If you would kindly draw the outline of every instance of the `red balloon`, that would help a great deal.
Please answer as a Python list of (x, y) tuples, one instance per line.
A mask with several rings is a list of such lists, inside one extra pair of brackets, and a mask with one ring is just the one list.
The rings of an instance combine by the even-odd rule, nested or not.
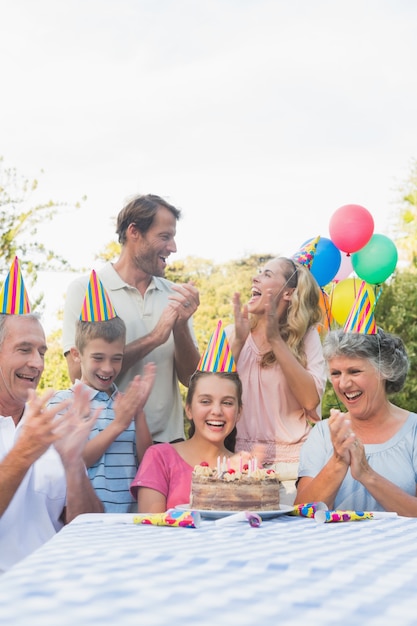
[(329, 227), (330, 238), (339, 250), (341, 250), (349, 254), (357, 251), (364, 247), (372, 237), (374, 229), (374, 221), (370, 212), (365, 208), (359, 205), (352, 204), (345, 205), (336, 210), (330, 220)]

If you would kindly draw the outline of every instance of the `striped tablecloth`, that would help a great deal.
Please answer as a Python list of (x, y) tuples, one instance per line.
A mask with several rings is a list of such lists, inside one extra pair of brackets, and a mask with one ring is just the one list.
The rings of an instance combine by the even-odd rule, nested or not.
[(200, 528), (174, 528), (103, 522), (104, 515), (79, 517), (40, 549), (0, 577), (0, 623), (15, 626), (37, 624), (42, 626), (131, 625), (193, 625), (197, 626), (250, 625), (348, 624), (363, 623), (370, 625), (417, 624), (417, 519), (400, 518), (341, 523), (319, 524), (312, 519), (285, 516), (263, 522), (259, 528), (252, 528), (246, 521), (218, 527), (213, 521), (203, 521)]

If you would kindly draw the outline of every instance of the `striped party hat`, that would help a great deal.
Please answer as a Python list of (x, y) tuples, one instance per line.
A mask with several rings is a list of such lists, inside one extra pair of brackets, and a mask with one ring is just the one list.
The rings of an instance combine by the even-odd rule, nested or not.
[(89, 281), (80, 316), (80, 321), (93, 322), (97, 322), (106, 321), (116, 317), (116, 312), (106, 291), (101, 281), (94, 270), (92, 270)]
[(365, 334), (376, 334), (377, 332), (376, 323), (374, 315), (374, 308), (371, 304), (365, 281), (362, 281), (356, 298), (344, 327), (344, 332), (349, 332)]
[(292, 256), (292, 260), (293, 260), (305, 266), (310, 270), (312, 265), (317, 248), (318, 243), (320, 239), (320, 236), (318, 236), (305, 243), (299, 251)]
[(20, 267), (20, 265), (17, 255), (13, 261), (8, 275), (2, 287), (0, 294), (0, 313), (6, 314), (17, 315), (29, 314), (31, 311), (28, 296), (25, 287)]
[(207, 348), (200, 360), (197, 370), (209, 372), (237, 372), (236, 367), (230, 346), (220, 319), (215, 330), (211, 337)]

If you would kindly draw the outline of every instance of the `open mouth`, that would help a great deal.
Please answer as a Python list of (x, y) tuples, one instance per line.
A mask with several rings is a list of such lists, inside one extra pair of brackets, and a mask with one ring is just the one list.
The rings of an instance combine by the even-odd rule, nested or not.
[(224, 421), (210, 420), (211, 421), (206, 421), (206, 423), (209, 427), (219, 429), (223, 428), (225, 426), (225, 422)]
[(112, 379), (112, 377), (110, 376), (104, 376), (97, 374), (97, 377), (101, 382), (106, 383), (110, 382)]
[(252, 287), (251, 292), (251, 297), (249, 301), (250, 303), (254, 302), (262, 296), (262, 292), (257, 289), (256, 287)]
[(17, 377), (22, 380), (26, 380), (33, 383), (36, 381), (37, 377), (37, 375), (29, 376), (30, 375), (20, 374), (16, 374)]
[(362, 394), (362, 392), (361, 391), (357, 391), (355, 392), (348, 392), (350, 393), (345, 392), (344, 395), (348, 401), (353, 401), (360, 397)]

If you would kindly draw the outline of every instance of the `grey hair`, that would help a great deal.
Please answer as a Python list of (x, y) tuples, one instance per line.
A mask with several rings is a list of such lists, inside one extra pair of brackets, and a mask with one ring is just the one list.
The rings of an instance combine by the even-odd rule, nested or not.
[[(0, 348), (2, 346), (7, 333), (7, 329), (6, 324), (7, 319), (12, 316), (9, 314), (0, 313)], [(29, 313), (19, 316), (22, 317), (36, 319), (41, 324), (40, 315), (37, 313)]]
[(323, 354), (326, 362), (335, 357), (343, 356), (367, 359), (375, 368), (386, 382), (386, 394), (395, 393), (401, 390), (405, 382), (410, 364), (406, 349), (400, 337), (387, 333), (378, 327), (377, 334), (372, 335), (349, 332), (345, 332), (341, 329), (332, 331), (327, 334), (323, 343)]

